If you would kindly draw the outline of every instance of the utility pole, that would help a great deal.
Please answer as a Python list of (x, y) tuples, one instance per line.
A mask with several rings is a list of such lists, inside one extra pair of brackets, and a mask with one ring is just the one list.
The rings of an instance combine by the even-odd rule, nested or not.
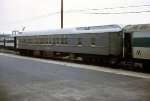
[(61, 28), (63, 28), (63, 0), (61, 0)]

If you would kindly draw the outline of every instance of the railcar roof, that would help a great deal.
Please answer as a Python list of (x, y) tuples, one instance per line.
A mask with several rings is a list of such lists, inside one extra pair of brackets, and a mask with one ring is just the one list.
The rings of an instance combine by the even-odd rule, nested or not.
[(114, 24), (116, 25), (110, 25), (96, 26), (81, 27), (71, 28), (59, 29), (51, 30), (37, 31), (24, 32), (21, 34), (17, 36), (27, 36), (42, 35), (48, 35), (63, 34), (75, 34), (90, 33), (97, 33), (112, 32), (118, 32), (122, 30), (122, 29), (121, 25), (120, 25)]
[(124, 31), (127, 32), (137, 31), (150, 30), (150, 24), (138, 24), (134, 25), (129, 25), (124, 28)]

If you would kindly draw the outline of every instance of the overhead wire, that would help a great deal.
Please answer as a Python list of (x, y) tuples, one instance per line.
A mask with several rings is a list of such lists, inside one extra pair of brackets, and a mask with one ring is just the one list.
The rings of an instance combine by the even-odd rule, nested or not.
[[(110, 12), (112, 13), (108, 12), (94, 12), (100, 10), (105, 10), (109, 9), (107, 10), (120, 9), (131, 8), (144, 7), (148, 7), (150, 6), (148, 3), (147, 5), (143, 5), (129, 6), (124, 6), (114, 7), (100, 8), (90, 9), (86, 9), (72, 10), (64, 11), (64, 13), (75, 13), (90, 14), (96, 14), (94, 15), (99, 14), (103, 15), (106, 14), (104, 15), (111, 14), (134, 14), (138, 13), (136, 14), (141, 13), (149, 13), (150, 11), (150, 10), (141, 11), (137, 11), (123, 12)], [(53, 12), (49, 13), (34, 17), (21, 20), (12, 21), (10, 22), (6, 22), (0, 23), (0, 25), (4, 25), (11, 24), (20, 23), (32, 21), (38, 20), (48, 17), (62, 13), (59, 11), (56, 12)]]
[(150, 7), (150, 5), (139, 5), (137, 6), (126, 6), (122, 7), (124, 6), (113, 7), (101, 8), (87, 9), (73, 10), (69, 10), (65, 12), (68, 13), (75, 12), (79, 12), (82, 11), (80, 12), (84, 11), (93, 10), (94, 11), (99, 10), (110, 9), (108, 10), (115, 9), (120, 9), (131, 8), (144, 7)]
[(0, 25), (10, 24), (19, 23), (33, 21), (38, 20), (43, 18), (55, 15), (61, 13), (59, 12), (52, 12), (54, 13), (49, 13), (38, 16), (30, 18), (20, 20), (12, 21), (11, 21), (7, 23), (2, 22), (4, 23), (0, 23)]
[[(88, 12), (84, 12), (84, 14), (105, 14), (109, 15), (107, 14), (129, 14), (133, 13), (131, 14), (135, 13), (133, 14), (137, 13), (141, 13), (150, 12), (150, 11), (134, 11), (132, 12), (123, 12), (111, 13), (104, 12), (98, 13), (93, 13), (89, 12), (89, 13)], [(82, 11), (82, 13), (83, 13), (83, 12)]]
[[(150, 6), (150, 5), (140, 5), (136, 6), (128, 6), (122, 7), (124, 6), (116, 7), (104, 8), (101, 9), (118, 9), (119, 8), (120, 9), (129, 8), (142, 7), (146, 7)], [(100, 10), (98, 9), (91, 9), (94, 10)]]

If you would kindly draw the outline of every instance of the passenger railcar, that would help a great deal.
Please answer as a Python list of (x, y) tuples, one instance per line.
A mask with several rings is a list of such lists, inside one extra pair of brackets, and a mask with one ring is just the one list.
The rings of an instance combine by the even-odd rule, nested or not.
[(125, 40), (124, 42), (125, 50), (124, 54), (125, 52), (125, 57), (126, 59), (131, 61), (132, 60), (134, 62), (138, 62), (143, 64), (146, 65), (150, 64), (150, 24), (139, 24), (137, 25), (129, 25), (124, 28), (124, 34)]
[(24, 32), (20, 35), (16, 37), (16, 48), (19, 52), (21, 54), (26, 54), (36, 56), (52, 57), (68, 55), (72, 59), (74, 59), (78, 57), (81, 57), (83, 61), (94, 62), (106, 62), (115, 63), (121, 59), (122, 55), (122, 41), (123, 43), (122, 36), (122, 30), (121, 26), (117, 25), (107, 25), (103, 26), (98, 26), (80, 27), (68, 29), (51, 30), (47, 31), (28, 32)]
[(129, 64), (133, 66), (137, 64), (143, 67), (148, 67), (149, 69), (150, 61), (150, 24), (146, 24), (130, 25), (124, 27), (124, 28), (119, 25), (114, 25), (95, 26), (83, 27), (71, 28), (65, 29), (51, 30), (43, 31), (39, 31), (23, 32), (22, 34), (15, 36), (0, 37), (0, 46), (10, 47), (14, 47), (20, 54), (25, 55), (37, 56), (46, 57), (64, 57), (72, 60), (77, 59), (78, 59), (78, 61), (80, 56), (80, 60), (89, 62), (108, 62), (112, 64), (118, 63), (122, 61), (121, 63)]
[(14, 43), (15, 45), (14, 40), (14, 36), (7, 36), (9, 37), (5, 37), (4, 40), (4, 46), (7, 48), (13, 49), (14, 47)]
[(10, 35), (1, 35), (0, 38), (0, 46), (1, 48), (5, 48), (14, 49), (14, 43), (15, 45), (14, 40), (14, 36)]
[(4, 47), (4, 37), (0, 37), (0, 47)]

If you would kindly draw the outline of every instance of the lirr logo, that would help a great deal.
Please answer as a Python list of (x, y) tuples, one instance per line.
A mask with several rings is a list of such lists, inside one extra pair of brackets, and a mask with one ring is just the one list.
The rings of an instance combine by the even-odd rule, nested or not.
[(136, 55), (141, 55), (141, 51), (139, 50), (137, 50)]

